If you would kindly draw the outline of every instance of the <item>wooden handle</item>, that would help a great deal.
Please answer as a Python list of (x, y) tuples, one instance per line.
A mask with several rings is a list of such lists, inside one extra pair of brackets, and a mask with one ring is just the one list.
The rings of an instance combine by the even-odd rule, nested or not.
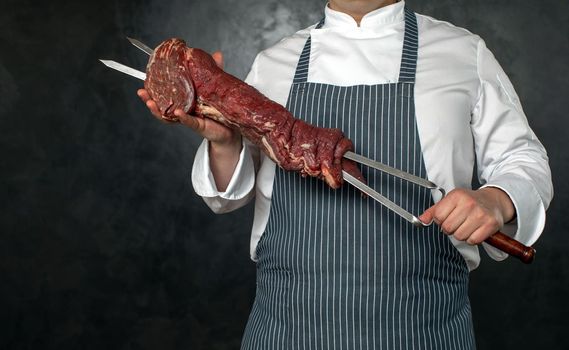
[(531, 263), (534, 259), (536, 250), (534, 248), (523, 245), (523, 244), (500, 232), (498, 232), (486, 239), (485, 242), (494, 247), (506, 253), (519, 259), (523, 262), (527, 264)]

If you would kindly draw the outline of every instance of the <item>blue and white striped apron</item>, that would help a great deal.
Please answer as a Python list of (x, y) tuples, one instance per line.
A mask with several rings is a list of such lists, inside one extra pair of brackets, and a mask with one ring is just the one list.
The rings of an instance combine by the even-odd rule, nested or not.
[[(438, 232), (435, 227), (416, 228), (369, 198), (363, 198), (358, 190), (346, 184), (340, 190), (332, 190), (323, 181), (276, 169), (269, 221), (257, 248), (257, 286), (256, 297), (243, 340), (242, 349), (387, 349), (475, 349), (469, 300), (467, 294), (469, 273), (465, 261), (446, 236)], [(415, 119), (414, 92), (418, 42), (416, 15), (406, 8), (404, 42), (399, 83), (342, 87), (307, 82), (311, 42), (309, 37), (300, 57), (286, 107), (297, 117), (317, 126), (339, 128), (353, 141), (357, 153), (422, 177), (426, 176)], [(433, 204), (430, 192), (417, 186), (370, 169), (363, 169), (364, 176), (373, 188), (413, 213), (419, 213)]]

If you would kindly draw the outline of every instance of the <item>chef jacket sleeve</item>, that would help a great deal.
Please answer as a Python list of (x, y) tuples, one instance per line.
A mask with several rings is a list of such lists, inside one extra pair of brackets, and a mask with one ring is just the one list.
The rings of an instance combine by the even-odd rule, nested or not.
[[(487, 48), (481, 39), (478, 46), (478, 73), (480, 81), (478, 100), (473, 110), (471, 125), (474, 137), (479, 179), (483, 187), (496, 187), (508, 194), (516, 208), (516, 219), (503, 227), (503, 232), (510, 235), (515, 239), (527, 245), (532, 245), (540, 235), (545, 225), (545, 212), (553, 196), (553, 188), (547, 154), (543, 146), (529, 126), (518, 97), (510, 81), (491, 52)], [(502, 260), (506, 258), (506, 254), (484, 243), (487, 252), (494, 260)]]
[[(209, 149), (209, 143), (207, 139), (204, 139), (197, 151), (193, 164), (191, 178), (193, 187), (196, 193), (202, 197), (205, 202), (214, 212), (219, 214), (229, 212), (244, 206), (254, 197), (255, 177), (258, 168), (260, 155), (258, 147), (254, 145), (243, 137), (242, 148), (237, 165), (227, 188), (224, 192), (218, 191), (210, 166)], [(249, 85), (254, 85), (257, 78), (256, 67), (256, 59), (246, 80)]]

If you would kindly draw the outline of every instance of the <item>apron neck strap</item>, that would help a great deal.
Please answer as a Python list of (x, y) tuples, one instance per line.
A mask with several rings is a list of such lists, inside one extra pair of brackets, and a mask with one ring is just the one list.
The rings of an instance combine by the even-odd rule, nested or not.
[[(300, 83), (306, 83), (307, 81), (309, 64), (311, 48), (311, 36), (309, 36), (305, 44), (296, 67), (295, 75), (293, 80), (293, 84)], [(323, 17), (314, 29), (320, 29), (324, 25), (325, 21), (325, 17)]]
[(415, 81), (418, 47), (418, 32), (416, 14), (405, 6), (405, 30), (400, 72), (399, 75), (399, 83), (414, 83)]
[[(405, 29), (403, 46), (399, 77), (399, 83), (414, 83), (415, 79), (418, 45), (418, 33), (416, 16), (414, 12), (405, 7)], [(297, 64), (295, 75), (293, 80), (293, 84), (307, 82), (310, 57), (311, 47), (311, 36), (309, 36), (305, 44)], [(320, 29), (323, 25), (325, 21), (324, 17), (316, 26), (314, 29)]]

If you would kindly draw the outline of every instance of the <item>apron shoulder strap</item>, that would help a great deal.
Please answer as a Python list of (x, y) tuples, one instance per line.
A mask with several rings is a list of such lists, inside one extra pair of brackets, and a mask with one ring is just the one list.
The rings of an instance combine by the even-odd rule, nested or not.
[[(293, 82), (293, 84), (300, 83), (306, 83), (307, 81), (309, 65), (311, 46), (311, 36), (309, 35), (298, 61)], [(325, 18), (322, 18), (320, 22), (316, 25), (315, 29), (320, 29), (323, 25), (325, 21)]]
[(417, 62), (418, 44), (418, 32), (416, 14), (405, 6), (405, 30), (403, 47), (399, 80), (400, 83), (414, 83), (415, 79)]
[[(405, 29), (401, 63), (399, 77), (399, 82), (404, 83), (415, 83), (415, 78), (418, 48), (418, 32), (416, 14), (405, 6)], [(303, 83), (307, 83), (311, 48), (311, 36), (309, 36), (304, 46), (298, 61), (293, 82), (293, 84)], [(324, 17), (317, 25), (314, 29), (320, 29), (323, 25), (325, 21)]]

